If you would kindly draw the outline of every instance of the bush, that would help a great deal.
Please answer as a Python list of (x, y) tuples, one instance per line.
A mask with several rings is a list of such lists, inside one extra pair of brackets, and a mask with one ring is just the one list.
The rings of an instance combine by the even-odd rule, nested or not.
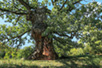
[(26, 47), (25, 48), (18, 51), (17, 54), (17, 58), (28, 58), (30, 54), (34, 51), (34, 47), (30, 46)]
[(6, 52), (5, 56), (4, 57), (5, 59), (9, 59), (11, 54), (10, 52)]
[(17, 54), (16, 49), (11, 49), (7, 51), (6, 50), (5, 57), (3, 58), (7, 59), (12, 58), (16, 58)]

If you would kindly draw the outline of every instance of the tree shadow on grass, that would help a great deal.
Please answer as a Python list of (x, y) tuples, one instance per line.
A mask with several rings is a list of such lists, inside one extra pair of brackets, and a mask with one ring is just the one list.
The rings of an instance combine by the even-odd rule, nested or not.
[[(66, 59), (59, 59), (54, 61), (61, 63), (63, 65), (59, 65), (53, 66), (55, 65), (49, 65), (45, 64), (43, 64), (48, 66), (45, 66), (41, 67), (39, 64), (39, 66), (37, 65), (30, 65), (16, 64), (6, 64), (0, 65), (0, 68), (102, 68), (102, 66), (99, 65), (100, 61), (99, 57), (102, 57), (102, 56), (98, 56), (97, 58), (97, 56), (95, 57), (89, 56), (88, 58), (84, 57), (70, 57)], [(50, 60), (49, 62), (51, 63)]]
[(102, 66), (100, 66), (93, 64), (88, 64), (86, 65), (82, 64), (84, 65), (79, 65), (74, 62), (75, 61), (69, 60), (67, 60), (71, 63), (67, 63), (67, 61), (65, 60), (56, 60), (64, 65), (60, 66), (46, 66), (40, 67), (42, 66), (33, 65), (27, 66), (29, 65), (24, 65), (10, 64), (6, 64), (0, 65), (0, 68), (101, 68)]
[(39, 66), (33, 65), (31, 66), (23, 65), (11, 64), (2, 64), (4, 65), (0, 65), (0, 68), (41, 68)]
[[(102, 66), (99, 65), (100, 61), (100, 59), (97, 59), (100, 57), (102, 57), (102, 56), (99, 56), (98, 58), (96, 57), (88, 56), (88, 58), (83, 57), (83, 59), (79, 59), (82, 57), (71, 57), (66, 59), (58, 60), (57, 61), (65, 65), (58, 67), (61, 68), (102, 68)], [(84, 58), (85, 58), (85, 59), (84, 60)]]
[(101, 68), (102, 66), (97, 65), (93, 63), (89, 64), (81, 64), (83, 65), (78, 64), (73, 61), (69, 61), (72, 63), (69, 64), (65, 61), (61, 61), (63, 60), (59, 61), (60, 62), (64, 64), (64, 65), (57, 68)]

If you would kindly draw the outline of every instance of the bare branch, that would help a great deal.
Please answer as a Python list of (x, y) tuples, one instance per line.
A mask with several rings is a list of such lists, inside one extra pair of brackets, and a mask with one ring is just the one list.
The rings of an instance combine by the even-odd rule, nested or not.
[(28, 4), (22, 0), (18, 0), (19, 2), (29, 10), (33, 8)]
[(26, 15), (28, 13), (21, 13), (16, 11), (12, 11), (5, 9), (0, 8), (0, 11), (4, 12), (13, 13), (19, 15)]

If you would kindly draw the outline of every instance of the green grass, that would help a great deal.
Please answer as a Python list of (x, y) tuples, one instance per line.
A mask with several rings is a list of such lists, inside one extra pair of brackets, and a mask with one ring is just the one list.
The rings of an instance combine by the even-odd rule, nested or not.
[(1, 59), (0, 62), (0, 68), (102, 68), (102, 56), (85, 56), (83, 57), (71, 57), (67, 59), (52, 60), (27, 60), (13, 59)]

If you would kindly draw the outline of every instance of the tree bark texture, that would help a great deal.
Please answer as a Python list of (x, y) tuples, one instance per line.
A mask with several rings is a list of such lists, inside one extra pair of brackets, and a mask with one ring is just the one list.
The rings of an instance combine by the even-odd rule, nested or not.
[(37, 9), (36, 11), (37, 13), (36, 14), (32, 12), (31, 11), (27, 17), (27, 20), (30, 20), (32, 23), (32, 34), (31, 32), (32, 36), (31, 34), (32, 38), (34, 38), (34, 39), (36, 43), (35, 51), (28, 57), (28, 59), (41, 60), (51, 60), (56, 59), (56, 53), (55, 53), (53, 45), (52, 40), (51, 38), (48, 38), (48, 36), (42, 36), (42, 34), (47, 28), (48, 27), (46, 23), (42, 22), (45, 20), (46, 20), (47, 16), (46, 18), (46, 14), (44, 10), (45, 9), (40, 8), (42, 9)]
[(34, 34), (34, 36), (33, 36), (36, 42), (36, 44), (35, 51), (31, 54), (33, 55), (29, 56), (29, 59), (42, 60), (51, 60), (56, 59), (56, 54), (53, 48), (52, 41), (52, 39), (50, 39), (47, 37), (42, 37), (41, 34), (36, 34), (38, 33)]

